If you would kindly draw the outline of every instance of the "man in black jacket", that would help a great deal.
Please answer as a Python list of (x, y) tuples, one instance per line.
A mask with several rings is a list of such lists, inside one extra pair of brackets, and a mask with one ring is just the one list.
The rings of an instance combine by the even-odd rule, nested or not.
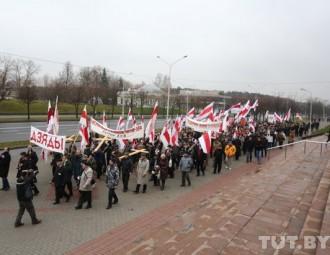
[(222, 166), (222, 162), (224, 151), (223, 153), (223, 149), (221, 143), (219, 143), (216, 147), (214, 153), (214, 169), (213, 174), (217, 174), (216, 173), (220, 174)]
[(68, 202), (70, 198), (70, 197), (65, 191), (65, 184), (66, 178), (62, 161), (57, 161), (57, 167), (54, 174), (55, 195), (55, 202), (52, 204), (58, 204), (60, 203), (60, 199), (64, 196), (66, 197), (66, 202)]
[(4, 151), (0, 156), (0, 177), (2, 177), (2, 179), (3, 185), (2, 190), (7, 191), (10, 189), (10, 186), (7, 178), (10, 166), (11, 157), (9, 152), (9, 148), (7, 146), (5, 149), (4, 147)]
[(65, 187), (67, 187), (70, 196), (73, 196), (72, 179), (73, 173), (73, 169), (72, 164), (69, 158), (69, 155), (67, 154), (66, 153), (63, 157), (63, 163), (65, 179)]
[(133, 163), (131, 159), (129, 158), (128, 153), (127, 151), (125, 154), (125, 158), (122, 160), (121, 165), (122, 174), (123, 188), (123, 192), (127, 192), (128, 188), (128, 184), (130, 175), (132, 173), (133, 169)]
[(38, 172), (38, 168), (37, 164), (38, 160), (38, 157), (35, 151), (34, 152), (31, 145), (29, 145), (28, 148), (27, 155), (33, 170), (35, 174), (33, 179), (31, 183), (32, 183), (32, 188), (34, 192), (34, 195), (38, 195), (39, 193), (39, 191), (36, 185), (37, 181), (37, 180), (36, 176)]
[(33, 203), (32, 201), (33, 197), (31, 182), (34, 177), (34, 175), (33, 171), (29, 170), (23, 170), (21, 176), (17, 178), (16, 190), (17, 194), (17, 199), (19, 203), (19, 209), (17, 217), (15, 223), (15, 227), (19, 227), (23, 225), (24, 225), (21, 221), (23, 215), (25, 211), (25, 209), (27, 210), (31, 217), (32, 223), (34, 225), (41, 223), (41, 220), (37, 219)]
[(246, 151), (246, 161), (247, 163), (252, 162), (252, 155), (254, 147), (254, 141), (252, 136), (250, 134), (245, 140), (244, 144)]

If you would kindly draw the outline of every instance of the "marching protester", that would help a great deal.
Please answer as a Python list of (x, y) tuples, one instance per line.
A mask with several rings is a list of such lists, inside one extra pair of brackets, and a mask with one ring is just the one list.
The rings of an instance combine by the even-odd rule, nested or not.
[(93, 178), (93, 171), (91, 167), (89, 166), (88, 162), (85, 158), (81, 163), (82, 169), (82, 173), (79, 179), (79, 189), (80, 195), (78, 203), (75, 209), (82, 209), (83, 203), (87, 202), (86, 210), (92, 207), (92, 190), (93, 182), (92, 184)]
[[(118, 203), (118, 199), (115, 189), (119, 182), (119, 172), (117, 164), (110, 159), (107, 167), (106, 174), (106, 184), (109, 190), (108, 191), (108, 204), (106, 208), (106, 209), (110, 209), (112, 208), (112, 204), (116, 204)], [(113, 200), (114, 198), (114, 202)]]
[(11, 188), (10, 187), (8, 180), (8, 175), (10, 167), (11, 157), (10, 153), (9, 152), (9, 148), (7, 147), (5, 147), (3, 152), (1, 153), (0, 158), (0, 176), (2, 179), (2, 189), (0, 190), (7, 191)]
[(181, 159), (179, 163), (179, 170), (180, 170), (182, 174), (181, 187), (187, 186), (186, 185), (186, 179), (188, 183), (188, 186), (191, 186), (191, 182), (190, 178), (189, 173), (191, 170), (193, 166), (193, 161), (188, 152), (186, 151), (185, 151), (182, 158)]
[(34, 206), (32, 201), (33, 199), (33, 194), (31, 184), (32, 181), (35, 176), (33, 170), (22, 170), (20, 175), (17, 179), (16, 189), (17, 199), (19, 204), (19, 208), (15, 223), (15, 227), (19, 227), (24, 225), (21, 220), (24, 214), (25, 210), (26, 209), (30, 215), (32, 222), (33, 226), (42, 222), (38, 219), (36, 215)]
[(130, 176), (133, 171), (133, 164), (132, 160), (129, 156), (129, 153), (127, 152), (126, 151), (123, 160), (122, 158), (121, 165), (121, 171), (123, 186), (123, 192), (127, 192), (128, 191), (128, 187), (129, 179)]
[(252, 159), (254, 147), (254, 141), (252, 136), (250, 135), (246, 137), (245, 140), (244, 144), (246, 152), (246, 162), (248, 163), (252, 162)]
[(81, 175), (82, 171), (81, 163), (82, 161), (82, 155), (80, 150), (75, 150), (77, 151), (72, 151), (71, 156), (70, 158), (73, 170), (73, 176), (76, 183), (76, 186), (78, 190), (79, 188), (79, 179)]
[[(246, 163), (251, 162), (253, 157), (253, 149), (258, 163), (260, 163), (262, 157), (267, 155), (267, 149), (275, 145), (277, 140), (281, 146), (286, 139), (286, 134), (292, 137), (293, 131), (298, 134), (300, 129), (307, 128), (305, 124), (294, 124), (290, 122), (280, 123), (272, 123), (252, 121), (240, 121), (233, 118), (214, 136), (210, 131), (198, 132), (191, 127), (180, 128), (180, 123), (176, 120), (176, 136), (174, 140), (162, 140), (154, 130), (152, 135), (145, 134), (145, 138), (136, 138), (118, 142), (118, 139), (112, 139), (103, 144), (98, 143), (98, 135), (88, 132), (88, 125), (82, 126), (86, 131), (79, 150), (73, 142), (67, 150), (64, 145), (61, 153), (57, 150), (52, 151), (53, 155), (52, 165), (53, 169), (53, 180), (55, 188), (55, 199), (54, 204), (59, 204), (62, 197), (68, 201), (73, 194), (72, 177), (75, 179), (77, 188), (80, 194), (79, 199), (75, 208), (80, 210), (86, 202), (86, 209), (92, 208), (92, 190), (95, 184), (94, 170), (98, 179), (105, 173), (105, 180), (108, 191), (108, 200), (107, 209), (118, 203), (118, 196), (116, 191), (121, 175), (123, 187), (123, 192), (127, 192), (130, 176), (136, 165), (136, 184), (135, 193), (146, 193), (148, 181), (153, 181), (154, 186), (160, 186), (160, 190), (164, 190), (168, 178), (174, 178), (176, 166), (181, 173), (181, 186), (191, 185), (190, 172), (196, 166), (196, 176), (204, 176), (208, 158), (213, 158), (213, 174), (220, 174), (224, 159), (225, 168), (231, 170), (233, 157), (238, 161), (242, 153), (246, 153)], [(20, 178), (18, 183), (26, 183), (37, 196), (39, 192), (35, 184), (36, 180), (35, 176), (38, 172), (38, 157), (29, 145), (28, 151), (22, 153), (18, 165), (17, 178)], [(3, 190), (9, 188), (6, 182), (7, 172), (2, 170), (5, 164), (9, 169), (10, 159), (9, 150), (5, 149), (0, 158), (0, 175), (3, 179)], [(25, 179), (27, 171), (35, 173)], [(163, 129), (169, 138), (173, 134)], [(3, 160), (9, 156), (9, 162)], [(20, 218), (16, 223), (20, 224)], [(85, 117), (87, 121), (87, 111)], [(134, 152), (132, 156), (129, 152)]]
[(194, 157), (197, 171), (197, 175), (195, 176), (200, 176), (200, 172), (202, 172), (203, 177), (205, 174), (205, 165), (206, 155), (203, 151), (199, 143), (197, 143), (194, 148)]
[(73, 188), (72, 183), (73, 169), (71, 161), (69, 160), (69, 156), (68, 154), (64, 154), (62, 159), (63, 163), (64, 172), (65, 178), (65, 186), (67, 189), (69, 193), (69, 196), (72, 197), (73, 195)]
[(141, 156), (138, 162), (136, 171), (137, 173), (137, 183), (135, 193), (138, 194), (140, 190), (141, 184), (143, 187), (143, 188), (142, 192), (145, 193), (147, 189), (148, 174), (149, 168), (149, 161), (146, 157), (146, 155), (145, 153), (141, 153)]
[(68, 202), (70, 198), (70, 195), (66, 193), (65, 189), (66, 179), (66, 175), (63, 161), (58, 161), (56, 162), (57, 166), (54, 175), (55, 196), (55, 202), (52, 204), (58, 204), (60, 203), (60, 199), (64, 196), (66, 198), (66, 202)]
[(168, 176), (168, 172), (169, 168), (168, 161), (165, 154), (161, 154), (160, 160), (158, 162), (159, 170), (160, 188), (162, 190), (164, 190), (165, 186), (165, 183)]
[(233, 145), (231, 140), (230, 139), (228, 143), (225, 147), (225, 157), (226, 155), (225, 162), (225, 168), (231, 170), (232, 160), (232, 159), (235, 155), (236, 153), (236, 149), (235, 145)]
[(220, 143), (218, 143), (215, 148), (214, 153), (214, 169), (213, 174), (217, 174), (216, 173), (220, 174), (222, 166), (222, 162), (224, 151), (223, 153), (222, 144)]
[(38, 195), (39, 194), (39, 190), (36, 185), (37, 181), (37, 179), (36, 175), (39, 173), (37, 164), (38, 160), (38, 157), (35, 151), (33, 150), (31, 145), (29, 145), (28, 148), (27, 155), (28, 159), (30, 162), (31, 169), (33, 169), (35, 173), (35, 174), (32, 181), (32, 188), (34, 192), (34, 195)]

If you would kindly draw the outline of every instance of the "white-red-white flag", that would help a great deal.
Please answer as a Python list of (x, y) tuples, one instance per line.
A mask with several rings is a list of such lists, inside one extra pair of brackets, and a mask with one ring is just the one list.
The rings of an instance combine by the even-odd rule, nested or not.
[(212, 111), (208, 116), (208, 120), (212, 121), (213, 123), (215, 121), (215, 117)]
[(264, 116), (264, 118), (267, 122), (269, 115), (269, 111), (267, 110)]
[(291, 107), (285, 115), (283, 121), (290, 121), (291, 117)]
[(229, 114), (227, 111), (222, 121), (222, 123), (220, 127), (220, 132), (226, 132), (228, 131), (229, 121), (228, 114)]
[(162, 143), (163, 143), (165, 149), (166, 147), (167, 149), (168, 145), (171, 145), (171, 133), (169, 128), (168, 127), (168, 123), (166, 123), (163, 128), (159, 138)]
[(57, 95), (56, 100), (54, 112), (53, 121), (53, 133), (54, 135), (58, 135), (59, 131), (59, 119), (58, 104), (58, 97)]
[(278, 114), (275, 112), (274, 113), (274, 118), (276, 122), (278, 122), (282, 123), (283, 122), (283, 118)]
[(301, 117), (300, 113), (296, 113), (296, 118), (300, 120), (303, 120), (302, 115)]
[(238, 103), (233, 105), (228, 109), (225, 111), (223, 111), (224, 115), (226, 112), (230, 112), (236, 114), (240, 111), (242, 106), (241, 107), (241, 102)]
[(136, 118), (137, 117), (133, 116), (132, 123), (133, 123), (133, 127), (137, 126), (136, 125)]
[(211, 103), (204, 108), (196, 117), (197, 120), (201, 120), (206, 118), (212, 113), (213, 115), (214, 102)]
[(154, 106), (151, 116), (151, 118), (148, 123), (146, 128), (145, 133), (146, 137), (149, 137), (149, 141), (152, 143), (154, 143), (155, 137), (155, 123), (157, 118), (158, 112), (158, 101), (157, 101)]
[(248, 122), (249, 128), (253, 133), (255, 132), (255, 128), (256, 124), (253, 117), (251, 115)]
[(181, 118), (179, 117), (177, 117), (175, 121), (174, 125), (171, 130), (172, 131), (171, 134), (171, 145), (174, 146), (179, 146), (179, 137), (181, 129)]
[(187, 116), (191, 118), (193, 118), (195, 115), (195, 108), (194, 107), (192, 108), (187, 112)]
[(251, 105), (250, 109), (253, 109), (255, 113), (257, 107), (259, 106), (258, 101), (258, 99), (256, 99), (254, 103)]
[[(54, 114), (53, 109), (52, 110), (50, 99), (48, 103), (47, 118), (47, 127), (46, 132), (48, 133), (52, 133), (53, 125), (53, 118)], [(48, 150), (42, 148), (41, 155), (42, 160), (47, 160), (48, 156)]]
[(54, 133), (52, 132), (53, 130), (54, 116), (54, 112), (51, 106), (51, 103), (49, 99), (48, 106), (47, 121), (47, 133)]
[(107, 121), (105, 111), (103, 111), (102, 121), (102, 125), (106, 127), (107, 127)]
[(125, 127), (125, 120), (121, 115), (118, 120), (116, 129), (119, 130), (123, 130)]
[(83, 150), (89, 143), (89, 123), (88, 116), (87, 112), (86, 105), (85, 105), (83, 110), (81, 114), (80, 121), (79, 120), (80, 126), (79, 133), (81, 137), (81, 149)]
[(211, 131), (207, 131), (209, 132), (204, 132), (200, 138), (198, 139), (202, 149), (204, 153), (209, 154), (210, 154), (211, 150)]
[(248, 100), (241, 110), (237, 114), (235, 117), (236, 120), (239, 121), (242, 119), (240, 118), (245, 118), (247, 116), (251, 109), (250, 102), (250, 100)]
[(126, 128), (127, 130), (130, 124), (133, 120), (133, 115), (130, 107), (129, 109), (127, 117)]

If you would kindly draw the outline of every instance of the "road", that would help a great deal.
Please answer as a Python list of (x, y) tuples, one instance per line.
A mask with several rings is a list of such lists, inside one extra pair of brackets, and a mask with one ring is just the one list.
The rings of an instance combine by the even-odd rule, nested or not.
[[(15, 123), (0, 123), (0, 142), (16, 141), (27, 140), (29, 139), (30, 130), (30, 126), (33, 126), (37, 128), (42, 130), (46, 130), (46, 123), (38, 122), (19, 122)], [(59, 134), (69, 136), (77, 133), (79, 125), (78, 121), (65, 121), (60, 123)], [(156, 128), (161, 128), (163, 125), (164, 119), (160, 119), (156, 121)], [(117, 120), (109, 120), (108, 125), (110, 121), (110, 127), (115, 128), (117, 124)], [(149, 120), (145, 118), (145, 126)]]

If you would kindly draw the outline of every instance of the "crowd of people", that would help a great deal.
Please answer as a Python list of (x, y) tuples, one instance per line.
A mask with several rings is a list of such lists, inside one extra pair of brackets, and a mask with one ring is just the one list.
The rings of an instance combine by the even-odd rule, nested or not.
[[(255, 157), (255, 163), (261, 164), (262, 158), (267, 157), (267, 149), (274, 146), (282, 146), (286, 140), (290, 144), (297, 138), (308, 134), (309, 124), (288, 122), (284, 123), (272, 124), (265, 122), (257, 122), (253, 131), (247, 123), (236, 123), (231, 126), (226, 134), (220, 135), (213, 139), (211, 153), (208, 155), (204, 153), (198, 139), (201, 134), (188, 128), (181, 129), (178, 146), (169, 146), (165, 149), (162, 142), (157, 138), (153, 144), (146, 139), (140, 139), (126, 143), (124, 151), (120, 151), (115, 139), (98, 146), (97, 139), (91, 138), (90, 143), (82, 152), (75, 144), (70, 144), (64, 155), (53, 152), (51, 161), (52, 175), (51, 182), (55, 191), (54, 204), (58, 205), (63, 197), (67, 203), (74, 194), (73, 189), (79, 190), (79, 199), (75, 207), (76, 210), (82, 209), (86, 202), (86, 209), (92, 208), (92, 193), (95, 185), (105, 185), (108, 189), (108, 199), (105, 209), (109, 209), (120, 201), (116, 191), (121, 179), (123, 192), (127, 192), (132, 174), (136, 173), (134, 194), (146, 193), (150, 184), (158, 187), (162, 191), (166, 190), (166, 183), (168, 179), (172, 179), (180, 173), (181, 177), (181, 186), (191, 185), (190, 175), (195, 171), (196, 176), (202, 178), (206, 173), (206, 167), (211, 164), (213, 174), (221, 174), (223, 162), (226, 170), (231, 170), (233, 161), (245, 156), (247, 163), (251, 163)], [(23, 225), (21, 219), (25, 209), (29, 212), (33, 225), (41, 222), (36, 216), (32, 201), (33, 196), (40, 194), (37, 187), (38, 161), (38, 155), (29, 145), (27, 151), (21, 153), (17, 168), (17, 198), (19, 202), (19, 210), (15, 224), (16, 228)], [(3, 190), (9, 190), (10, 188), (7, 178), (10, 164), (10, 158), (9, 149), (6, 147), (0, 158), (0, 175), (3, 180)], [(95, 133), (92, 137), (96, 137)]]

